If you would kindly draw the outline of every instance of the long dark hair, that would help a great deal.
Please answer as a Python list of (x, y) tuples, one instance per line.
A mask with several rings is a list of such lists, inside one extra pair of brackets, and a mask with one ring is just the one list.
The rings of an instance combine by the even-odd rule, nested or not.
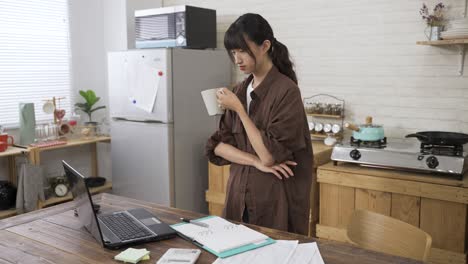
[(268, 52), (269, 55), (273, 63), (281, 73), (287, 76), (297, 84), (297, 79), (296, 74), (293, 68), (293, 64), (289, 56), (289, 52), (286, 46), (277, 40), (274, 36), (272, 28), (266, 20), (261, 16), (257, 14), (248, 13), (241, 16), (234, 22), (229, 27), (225, 34), (224, 41), (224, 45), (232, 61), (234, 61), (233, 55), (230, 51), (234, 49), (241, 49), (247, 52), (251, 57), (255, 59), (254, 55), (248, 46), (245, 40), (246, 37), (258, 45), (262, 45), (265, 40), (269, 40), (272, 44)]

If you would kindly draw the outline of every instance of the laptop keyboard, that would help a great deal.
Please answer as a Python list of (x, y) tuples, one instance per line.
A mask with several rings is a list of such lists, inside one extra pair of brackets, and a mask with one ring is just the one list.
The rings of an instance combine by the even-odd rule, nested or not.
[(153, 234), (139, 224), (136, 223), (134, 219), (133, 219), (125, 213), (121, 212), (110, 215), (106, 215), (98, 217), (109, 229), (123, 241), (128, 240), (144, 237), (152, 235)]

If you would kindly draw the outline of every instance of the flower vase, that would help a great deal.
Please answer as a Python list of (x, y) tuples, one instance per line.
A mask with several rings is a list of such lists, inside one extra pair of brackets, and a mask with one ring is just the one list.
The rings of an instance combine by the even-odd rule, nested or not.
[(429, 41), (433, 41), (440, 40), (440, 33), (442, 32), (443, 28), (443, 26), (427, 26), (425, 30), (425, 34)]
[(81, 136), (85, 138), (83, 139), (87, 139), (94, 138), (96, 135), (97, 130), (98, 122), (94, 122), (90, 121), (84, 123), (84, 126), (81, 131)]

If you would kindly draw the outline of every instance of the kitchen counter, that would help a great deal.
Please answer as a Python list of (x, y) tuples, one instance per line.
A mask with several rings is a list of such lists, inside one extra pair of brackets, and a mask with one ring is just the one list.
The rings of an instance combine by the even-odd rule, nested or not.
[(320, 166), (317, 170), (317, 177), (320, 188), (320, 217), (316, 236), (341, 241), (347, 241), (346, 226), (353, 211), (357, 209), (365, 209), (394, 217), (418, 227), (430, 234), (433, 240), (432, 248), (429, 263), (466, 263), (467, 257), (466, 246), (467, 248), (468, 173), (465, 174), (462, 181), (440, 175), (365, 167), (349, 163), (340, 163), (336, 166), (331, 162)]
[(314, 160), (314, 166), (316, 169), (319, 165), (320, 166), (329, 162), (333, 147), (327, 146), (321, 141), (312, 141), (313, 152)]
[[(225, 166), (217, 166), (209, 162), (209, 188), (206, 192), (205, 196), (209, 206), (209, 211), (210, 215), (216, 215), (221, 216), (224, 207), (226, 188), (229, 176), (229, 165)], [(318, 208), (319, 204), (319, 196), (316, 172), (316, 168), (330, 161), (331, 151), (332, 153), (332, 147), (326, 146), (320, 141), (312, 141), (313, 153), (314, 175), (311, 190), (311, 205), (309, 223), (309, 236), (315, 236), (315, 227), (318, 222), (319, 210)]]
[(370, 175), (378, 177), (398, 179), (408, 180), (420, 182), (432, 183), (451, 186), (455, 186), (468, 188), (468, 172), (466, 172), (462, 180), (458, 180), (452, 177), (442, 174), (434, 174), (430, 173), (414, 172), (399, 170), (390, 169), (376, 168), (361, 166), (352, 163), (338, 162), (337, 166), (333, 165), (333, 162), (331, 162), (322, 165), (321, 169), (329, 171), (342, 172), (353, 172), (351, 173)]

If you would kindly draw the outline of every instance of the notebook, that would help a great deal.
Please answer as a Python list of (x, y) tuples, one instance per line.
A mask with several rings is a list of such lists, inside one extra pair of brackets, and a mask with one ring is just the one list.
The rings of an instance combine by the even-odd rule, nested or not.
[(170, 226), (180, 234), (206, 250), (221, 258), (227, 257), (270, 244), (275, 243), (275, 241), (267, 236), (261, 233), (251, 229), (243, 225), (234, 224), (220, 217), (214, 216), (209, 216), (195, 220), (206, 224), (210, 227), (203, 227), (185, 222)]

